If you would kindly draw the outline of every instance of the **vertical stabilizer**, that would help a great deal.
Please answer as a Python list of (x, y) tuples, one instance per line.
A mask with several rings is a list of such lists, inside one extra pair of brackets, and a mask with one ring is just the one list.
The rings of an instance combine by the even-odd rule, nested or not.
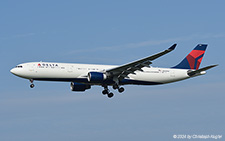
[(172, 68), (187, 69), (191, 69), (198, 70), (199, 67), (203, 58), (205, 51), (207, 47), (207, 45), (205, 44), (200, 44), (198, 45), (183, 59), (179, 64)]

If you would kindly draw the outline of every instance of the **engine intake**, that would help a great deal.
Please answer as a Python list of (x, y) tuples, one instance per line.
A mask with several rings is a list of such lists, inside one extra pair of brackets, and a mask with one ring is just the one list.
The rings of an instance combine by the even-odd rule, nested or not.
[(71, 87), (71, 91), (86, 91), (84, 90), (89, 89), (92, 87), (90, 85), (82, 84), (81, 83), (71, 82), (70, 89)]
[(99, 72), (89, 72), (88, 75), (88, 81), (92, 83), (102, 83), (105, 79), (106, 81), (107, 77), (106, 74)]

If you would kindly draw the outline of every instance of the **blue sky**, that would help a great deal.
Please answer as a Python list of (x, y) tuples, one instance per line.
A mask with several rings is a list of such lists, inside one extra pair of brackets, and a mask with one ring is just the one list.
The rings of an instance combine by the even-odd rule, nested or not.
[[(129, 140), (133, 141), (140, 140), (173, 140), (173, 134), (186, 134), (225, 135), (224, 121), (225, 115), (223, 111), (225, 106), (224, 94), (225, 88), (224, 62), (225, 26), (225, 16), (224, 1), (209, 1), (205, 0), (193, 1), (181, 1), (177, 0), (171, 1), (68, 1), (52, 1), (48, 0), (30, 1), (0, 1), (0, 51), (1, 71), (0, 88), (0, 140), (10, 141), (15, 140), (31, 140), (35, 141), (44, 140), (53, 140), (57, 141), (66, 140), (78, 140), (82, 141), (91, 140)], [(72, 62), (79, 63), (112, 64), (120, 65), (155, 53), (163, 50), (175, 43), (179, 44), (173, 52), (154, 61), (152, 66), (171, 67), (178, 63), (199, 43), (207, 43), (208, 47), (202, 62), (201, 67), (213, 64), (220, 64), (217, 68), (208, 71), (207, 75), (175, 83), (158, 86), (125, 86), (126, 90), (123, 94), (117, 94), (110, 100), (101, 94), (102, 87), (94, 87), (84, 93), (72, 93), (69, 88), (69, 83), (45, 82), (35, 82), (35, 89), (30, 89), (28, 81), (12, 75), (8, 71), (19, 63), (34, 61)]]

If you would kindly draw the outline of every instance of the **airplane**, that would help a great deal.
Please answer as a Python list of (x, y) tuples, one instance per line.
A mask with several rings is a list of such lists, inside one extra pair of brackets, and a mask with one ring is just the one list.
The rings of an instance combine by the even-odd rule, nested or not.
[(98, 85), (104, 88), (102, 92), (103, 95), (106, 95), (110, 98), (115, 95), (109, 90), (109, 86), (121, 93), (125, 90), (122, 86), (130, 84), (137, 85), (156, 85), (170, 83), (206, 74), (206, 70), (210, 69), (218, 65), (212, 65), (199, 69), (204, 54), (208, 44), (199, 44), (177, 65), (173, 67), (167, 68), (161, 68), (149, 66), (151, 65), (153, 60), (154, 60), (174, 50), (177, 44), (173, 44), (172, 46), (165, 50), (158, 53), (120, 66), (110, 65), (81, 64), (65, 63), (43, 62), (32, 62), (20, 64), (14, 68), (10, 70), (11, 73), (17, 76), (22, 78), (29, 79), (31, 83), (29, 87), (34, 88), (33, 80), (46, 81), (57, 81), (70, 82), (70, 87), (71, 91), (76, 91), (81, 92), (90, 89), (94, 85)]

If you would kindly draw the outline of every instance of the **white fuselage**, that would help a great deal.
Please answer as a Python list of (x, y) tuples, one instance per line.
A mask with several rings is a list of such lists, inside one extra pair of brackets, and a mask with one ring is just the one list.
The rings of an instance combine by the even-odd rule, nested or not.
[[(27, 63), (21, 64), (11, 70), (12, 73), (18, 76), (23, 78), (36, 80), (57, 81), (66, 81), (71, 82), (88, 83), (87, 78), (87, 74), (90, 72), (104, 72), (108, 69), (112, 69), (118, 66), (109, 65), (105, 65), (83, 64), (63, 63), (41, 62), (30, 62), (32, 63)], [(187, 74), (188, 69), (181, 69), (165, 68), (145, 67), (140, 71), (135, 71), (135, 74), (130, 74), (124, 79), (127, 80), (121, 83), (122, 85), (129, 84), (147, 85), (162, 84), (178, 81), (186, 79), (191, 77)], [(94, 85), (96, 84), (91, 84)]]
[(110, 99), (114, 95), (107, 86), (112, 86), (113, 89), (121, 93), (125, 90), (121, 85), (126, 85), (130, 84), (137, 85), (156, 85), (169, 83), (178, 81), (201, 75), (205, 74), (207, 69), (208, 70), (218, 65), (213, 65), (198, 69), (206, 49), (207, 45), (203, 44), (198, 45), (177, 65), (172, 68), (158, 68), (149, 66), (152, 62), (154, 60), (174, 50), (177, 44), (173, 44), (172, 46), (165, 50), (150, 56), (128, 63), (119, 66), (111, 65), (80, 64), (68, 63), (41, 62), (36, 62), (24, 63), (16, 66), (15, 68), (11, 69), (11, 73), (22, 78), (29, 79), (31, 83), (29, 87), (34, 88), (33, 80), (48, 81), (60, 81), (71, 82), (70, 87), (71, 91), (75, 91), (82, 92), (90, 89), (92, 85), (98, 85), (103, 87), (104, 89), (102, 92), (103, 95), (107, 95)]

